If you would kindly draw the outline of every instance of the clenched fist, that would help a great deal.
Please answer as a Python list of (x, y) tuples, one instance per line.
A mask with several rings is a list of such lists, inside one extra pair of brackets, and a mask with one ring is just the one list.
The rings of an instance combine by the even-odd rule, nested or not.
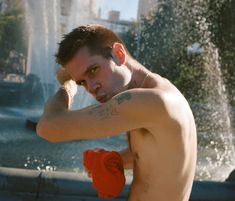
[(61, 68), (59, 68), (56, 73), (57, 79), (61, 85), (61, 89), (64, 89), (66, 92), (68, 96), (68, 103), (69, 107), (70, 107), (73, 101), (73, 99), (77, 92), (77, 85), (71, 78), (71, 77), (66, 70), (67, 69)]
[(67, 72), (65, 68), (60, 67), (57, 71), (56, 74), (57, 79), (60, 84), (63, 85), (66, 81), (71, 80), (71, 77), (68, 72)]

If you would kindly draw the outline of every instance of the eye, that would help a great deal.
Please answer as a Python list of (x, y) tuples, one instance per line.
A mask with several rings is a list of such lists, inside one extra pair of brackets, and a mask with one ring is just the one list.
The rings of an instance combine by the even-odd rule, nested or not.
[(84, 80), (80, 80), (82, 81), (77, 81), (76, 84), (80, 86), (85, 86), (86, 85), (86, 81)]
[(93, 67), (89, 72), (91, 75), (97, 74), (96, 73), (98, 70), (98, 66)]

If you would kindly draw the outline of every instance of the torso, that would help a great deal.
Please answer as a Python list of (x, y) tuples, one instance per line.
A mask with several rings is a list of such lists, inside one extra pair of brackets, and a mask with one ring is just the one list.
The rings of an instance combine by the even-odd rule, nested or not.
[[(190, 194), (195, 171), (196, 161), (196, 143), (197, 145), (196, 130), (194, 120), (191, 110), (187, 102), (179, 91), (172, 85), (166, 81), (165, 91), (169, 90), (170, 96), (176, 97), (176, 104), (172, 100), (173, 105), (169, 105), (171, 114), (169, 114), (169, 118), (163, 119), (163, 124), (157, 124), (157, 121), (155, 127), (138, 129), (130, 131), (129, 138), (129, 143), (130, 149), (134, 158), (133, 179), (129, 196), (128, 201), (188, 201)], [(162, 115), (160, 114), (154, 114), (154, 110), (152, 115)]]

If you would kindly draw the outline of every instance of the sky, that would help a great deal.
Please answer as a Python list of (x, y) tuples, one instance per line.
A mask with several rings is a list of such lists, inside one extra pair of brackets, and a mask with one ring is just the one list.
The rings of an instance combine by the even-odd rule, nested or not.
[(100, 7), (101, 9), (101, 18), (106, 19), (107, 19), (108, 15), (108, 12), (111, 10), (116, 10), (120, 11), (120, 19), (123, 20), (132, 20), (137, 18), (138, 2), (138, 0), (96, 0), (96, 3), (97, 11)]

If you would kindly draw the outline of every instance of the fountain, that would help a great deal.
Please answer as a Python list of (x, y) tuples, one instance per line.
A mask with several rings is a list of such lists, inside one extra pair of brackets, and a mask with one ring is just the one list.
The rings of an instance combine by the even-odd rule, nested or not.
[[(235, 166), (235, 156), (232, 131), (233, 127), (231, 119), (232, 119), (226, 86), (224, 83), (224, 77), (221, 71), (222, 67), (220, 62), (221, 60), (219, 50), (214, 43), (210, 19), (213, 13), (210, 9), (212, 2), (208, 1), (183, 1), (179, 0), (174, 2), (166, 1), (162, 1), (156, 13), (152, 13), (139, 24), (136, 29), (131, 29), (133, 42), (128, 46), (139, 60), (154, 71), (168, 78), (175, 83), (184, 94), (189, 101), (193, 110), (196, 121), (198, 133), (198, 156), (196, 180), (225, 180), (229, 173)], [(217, 2), (218, 7), (224, 5), (226, 1)], [(186, 77), (185, 73), (188, 75), (190, 71), (190, 76)]]
[(33, 74), (38, 76), (42, 85), (43, 91), (43, 99), (45, 100), (54, 92), (55, 84), (55, 76), (56, 65), (53, 56), (54, 52), (56, 51), (58, 38), (58, 19), (59, 21), (58, 5), (56, 0), (48, 1), (44, 0), (36, 3), (32, 0), (26, 0), (25, 3), (26, 12), (27, 16), (29, 37), (28, 46), (27, 70), (27, 74)]
[[(26, 16), (28, 24), (29, 39), (28, 43), (27, 74), (32, 74), (38, 76), (43, 89), (43, 102), (45, 102), (55, 91), (58, 87), (58, 83), (55, 76), (58, 67), (55, 61), (54, 55), (57, 50), (57, 43), (61, 40), (62, 34), (69, 32), (72, 28), (82, 24), (86, 20), (88, 24), (88, 16), (86, 13), (86, 9), (88, 6), (86, 2), (74, 0), (68, 1), (59, 1), (55, 0), (49, 1), (44, 0), (39, 2), (36, 2), (32, 0), (26, 0), (25, 3), (26, 12)], [(91, 98), (83, 89), (79, 89), (80, 98), (76, 97), (74, 108), (80, 108), (90, 104), (91, 101), (94, 101)], [(63, 7), (63, 10), (60, 8)]]

